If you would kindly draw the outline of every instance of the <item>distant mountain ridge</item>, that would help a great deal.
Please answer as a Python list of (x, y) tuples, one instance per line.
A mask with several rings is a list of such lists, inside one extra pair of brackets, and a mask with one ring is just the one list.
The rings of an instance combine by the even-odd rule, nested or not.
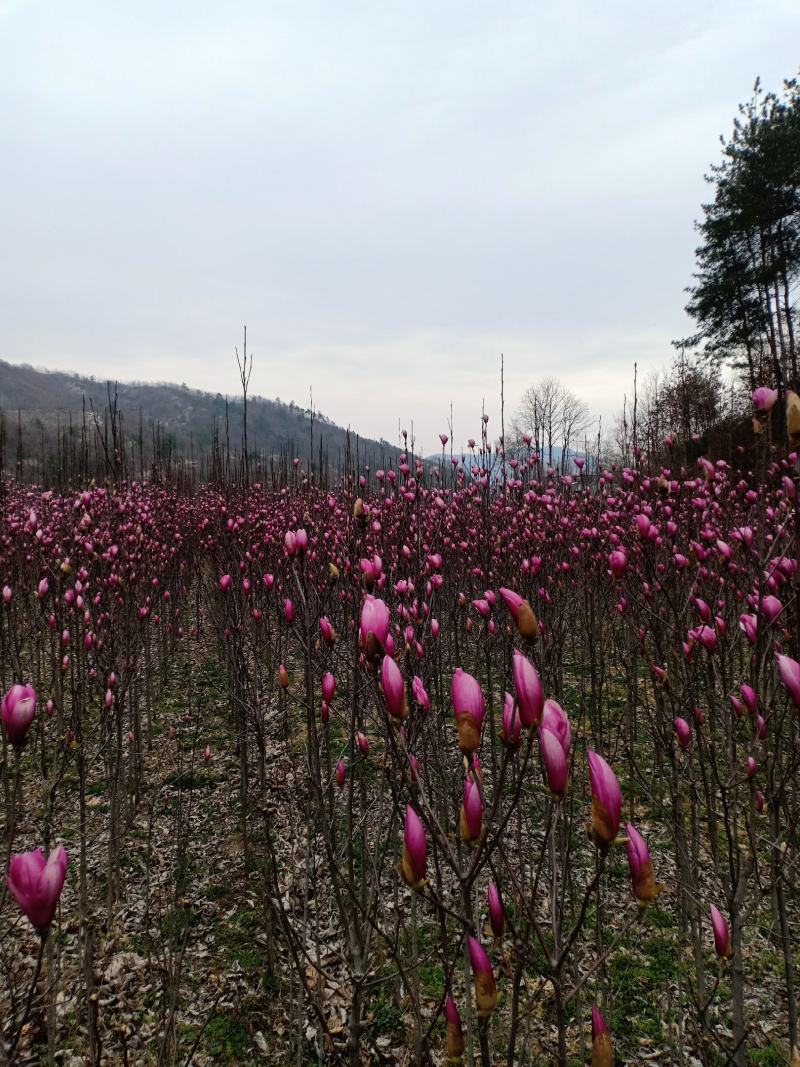
[[(187, 457), (191, 449), (198, 454), (210, 450), (215, 426), (223, 443), (226, 435), (226, 397), (172, 383), (118, 382), (110, 381), (112, 397), (116, 386), (118, 410), (123, 414), (125, 435), (138, 434), (140, 413), (145, 440), (149, 442), (154, 426), (169, 435), (177, 452)], [(108, 403), (108, 381), (71, 373), (38, 369), (26, 364), (12, 364), (0, 359), (0, 409), (6, 412), (7, 433), (11, 432), (19, 411), (24, 436), (55, 437), (57, 425), (64, 427), (71, 414), (73, 425), (79, 426), (84, 404), (88, 413), (92, 404), (101, 416)], [(251, 454), (272, 455), (290, 454), (307, 460), (312, 447), (310, 411), (297, 405), (255, 396), (248, 396), (248, 449)], [(313, 449), (315, 460), (322, 451), (336, 467), (342, 463), (347, 445), (347, 431), (314, 410)], [(351, 452), (358, 448), (360, 460), (375, 466), (396, 464), (399, 448), (386, 441), (361, 438), (353, 431), (350, 435)], [(227, 398), (227, 434), (232, 451), (241, 451), (243, 420), (242, 398)]]

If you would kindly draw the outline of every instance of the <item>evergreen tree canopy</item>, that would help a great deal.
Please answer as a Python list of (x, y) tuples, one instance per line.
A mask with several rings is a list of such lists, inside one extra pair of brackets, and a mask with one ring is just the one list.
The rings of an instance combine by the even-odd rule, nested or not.
[(696, 251), (697, 265), (687, 310), (698, 324), (698, 332), (690, 343), (702, 346), (703, 355), (718, 363), (726, 362), (746, 372), (750, 387), (772, 382), (782, 388), (799, 387), (796, 332), (797, 309), (796, 292), (800, 269), (800, 86), (797, 80), (785, 81), (782, 95), (764, 92), (757, 80), (751, 100), (740, 107), (729, 141), (722, 139), (723, 157), (706, 178), (714, 189), (714, 201), (703, 205), (703, 220), (696, 225), (703, 241)]

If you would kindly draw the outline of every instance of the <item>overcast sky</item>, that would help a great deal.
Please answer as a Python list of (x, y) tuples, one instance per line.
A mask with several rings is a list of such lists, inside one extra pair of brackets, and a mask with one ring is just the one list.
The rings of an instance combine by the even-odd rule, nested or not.
[(419, 443), (432, 451), (453, 407), (456, 442), (475, 434), (483, 402), (499, 433), (499, 353), (505, 352), (507, 410), (528, 383), (554, 372), (608, 421), (619, 408), (637, 359), (641, 368), (661, 367), (671, 360), (670, 340), (691, 330), (682, 309), (693, 266), (694, 222), (708, 189), (702, 178), (757, 74), (774, 89), (800, 65), (799, 0), (498, 2), (192, 2), (80, 0), (0, 0), (0, 358), (123, 379), (172, 380), (231, 394), (237, 387), (233, 349), (245, 321), (255, 360), (251, 390), (306, 405), (311, 386), (316, 407), (343, 425), (391, 439), (413, 419)]

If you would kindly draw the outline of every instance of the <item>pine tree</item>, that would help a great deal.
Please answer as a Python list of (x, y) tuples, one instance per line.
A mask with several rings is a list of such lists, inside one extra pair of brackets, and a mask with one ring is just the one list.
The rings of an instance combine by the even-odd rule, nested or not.
[(797, 302), (793, 296), (800, 274), (800, 89), (796, 80), (786, 81), (782, 96), (764, 92), (757, 80), (751, 100), (740, 107), (730, 140), (722, 140), (723, 160), (712, 167), (707, 179), (714, 188), (714, 200), (703, 206), (703, 220), (696, 225), (703, 241), (696, 251), (698, 266), (687, 309), (700, 327), (689, 343), (702, 346), (702, 355), (717, 363), (727, 363), (746, 372), (750, 388), (772, 381), (782, 390), (789, 386), (798, 389)]

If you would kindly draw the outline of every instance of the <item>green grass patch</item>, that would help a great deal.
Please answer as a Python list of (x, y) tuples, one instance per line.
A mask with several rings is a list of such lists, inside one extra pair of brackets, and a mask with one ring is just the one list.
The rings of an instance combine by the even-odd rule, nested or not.
[(397, 1033), (403, 1029), (403, 1011), (395, 1005), (385, 1000), (376, 1001), (374, 1008), (374, 1016), (370, 1024), (374, 1036), (389, 1036)]
[(614, 1006), (612, 1032), (624, 1040), (635, 1043), (642, 1039), (660, 1041), (663, 1037), (663, 1026), (668, 1020), (663, 1001), (664, 990), (674, 978), (677, 968), (677, 951), (674, 942), (659, 931), (653, 933), (648, 938), (646, 930), (639, 930), (637, 940), (627, 946), (627, 951), (621, 950), (612, 955), (609, 965), (611, 987), (614, 991)]
[(251, 1050), (251, 1039), (241, 1020), (230, 1015), (224, 1014), (216, 1014), (210, 1019), (206, 1029), (205, 1036), (206, 1050), (215, 1062), (239, 1064)]
[(216, 783), (214, 778), (207, 774), (190, 771), (183, 771), (181, 772), (174, 772), (166, 777), (163, 782), (164, 786), (176, 788), (189, 791), (199, 789), (213, 788)]
[(441, 965), (436, 964), (432, 965), (424, 965), (419, 968), (419, 980), (420, 990), (423, 995), (427, 997), (436, 998), (440, 997), (444, 986), (444, 972)]
[(179, 907), (172, 910), (166, 914), (162, 923), (162, 930), (164, 935), (169, 938), (177, 941), (186, 934), (191, 927), (195, 919), (193, 912), (185, 908)]
[(250, 946), (241, 946), (233, 949), (231, 953), (231, 957), (244, 971), (257, 971), (266, 967), (265, 958), (263, 954), (258, 948)]
[(753, 1067), (783, 1067), (786, 1061), (785, 1056), (773, 1043), (760, 1049), (753, 1049), (747, 1052), (747, 1063)]

